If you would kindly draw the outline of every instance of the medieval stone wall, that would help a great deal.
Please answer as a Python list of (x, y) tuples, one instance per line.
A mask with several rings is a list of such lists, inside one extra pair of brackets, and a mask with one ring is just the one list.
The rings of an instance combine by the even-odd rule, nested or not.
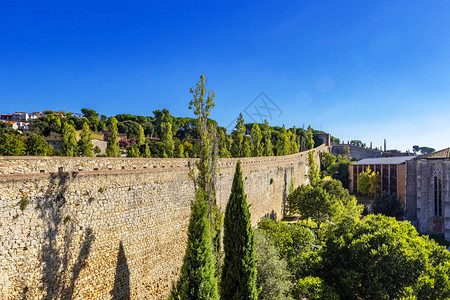
[(344, 153), (344, 147), (348, 147), (350, 151), (350, 156), (351, 158), (359, 160), (367, 158), (374, 158), (381, 157), (382, 152), (378, 150), (366, 148), (364, 148), (350, 144), (332, 144), (331, 147), (331, 154), (336, 155), (336, 156), (340, 154), (343, 155)]
[[(181, 266), (187, 238), (186, 234), (194, 188), (188, 173), (194, 166), (194, 160), (184, 159), (81, 158), (38, 157), (1, 157), (0, 162), (0, 299), (120, 299), (128, 295), (133, 299), (163, 299), (167, 297), (173, 282), (177, 280)], [(290, 184), (296, 186), (305, 183), (307, 152), (280, 157), (241, 158), (244, 183), (251, 212), (252, 224), (256, 225), (260, 218), (266, 216), (281, 218), (285, 212), (284, 207)], [(237, 159), (220, 159), (217, 186), (218, 202), (224, 211), (228, 199)], [(316, 159), (326, 147), (316, 147)]]
[[(406, 216), (416, 227), (419, 232), (430, 234), (444, 234), (447, 241), (450, 240), (450, 159), (414, 159), (407, 162), (407, 176), (406, 199)], [(437, 174), (442, 178), (442, 216), (435, 215), (434, 175)]]

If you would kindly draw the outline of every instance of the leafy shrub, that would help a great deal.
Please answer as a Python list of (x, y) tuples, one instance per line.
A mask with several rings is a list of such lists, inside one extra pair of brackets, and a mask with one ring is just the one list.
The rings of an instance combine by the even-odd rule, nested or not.
[(267, 218), (263, 218), (258, 225), (265, 233), (278, 249), (280, 254), (280, 257), (286, 260), (290, 272), (294, 275), (295, 279), (309, 275), (315, 272), (317, 265), (318, 254), (316, 250), (319, 246), (319, 242), (316, 238), (315, 234), (309, 229), (297, 224), (288, 224), (281, 222), (275, 222)]
[(300, 278), (293, 289), (292, 294), (296, 299), (320, 300), (324, 299), (329, 300), (338, 300), (339, 298), (338, 294), (319, 277), (315, 277), (307, 276), (309, 277)]
[(259, 230), (255, 230), (254, 234), (255, 242), (255, 256), (257, 264), (257, 287), (260, 292), (258, 298), (260, 300), (268, 300), (277, 299), (284, 300), (293, 299), (288, 295), (292, 285), (290, 278), (291, 274), (287, 269), (287, 264), (285, 260), (279, 257), (279, 251), (265, 235), (263, 231)]
[[(420, 237), (415, 229), (410, 223), (397, 221), (393, 218), (380, 215), (370, 215), (361, 220), (352, 220), (338, 224), (334, 230), (334, 234), (330, 234), (321, 253), (322, 265), (321, 277), (332, 286), (342, 299), (395, 299), (408, 293), (415, 295), (419, 299), (449, 299), (450, 293), (450, 283), (448, 279), (450, 272), (450, 253), (433, 241)], [(433, 298), (426, 295), (432, 290)]]

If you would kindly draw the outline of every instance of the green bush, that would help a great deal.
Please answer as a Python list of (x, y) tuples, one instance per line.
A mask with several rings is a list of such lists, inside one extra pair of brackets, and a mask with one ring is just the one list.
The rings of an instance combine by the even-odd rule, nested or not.
[(287, 224), (283, 222), (276, 222), (266, 218), (264, 218), (259, 222), (258, 227), (265, 233), (278, 249), (281, 258), (285, 259), (288, 265), (289, 271), (293, 274), (295, 279), (309, 275), (315, 272), (317, 266), (318, 252), (316, 250), (319, 246), (320, 243), (313, 232), (309, 229), (301, 225), (295, 224)]
[[(448, 279), (450, 272), (450, 252), (446, 251), (444, 247), (438, 246), (435, 242), (419, 236), (416, 230), (410, 223), (397, 221), (393, 218), (380, 215), (370, 215), (361, 220), (348, 220), (337, 225), (332, 234), (329, 234), (324, 247), (321, 252), (322, 264), (321, 278), (331, 285), (342, 299), (393, 299), (412, 293), (419, 299), (450, 299), (450, 283)], [(429, 294), (434, 296), (429, 298)]]
[(309, 277), (300, 278), (293, 289), (292, 294), (296, 299), (321, 300), (336, 300), (340, 299), (338, 294), (319, 277), (315, 277), (307, 276)]
[(279, 257), (279, 251), (264, 233), (262, 230), (256, 230), (254, 234), (255, 242), (255, 254), (257, 270), (257, 285), (259, 292), (258, 300), (270, 300), (274, 299), (285, 300), (292, 299), (289, 295), (292, 284), (291, 281), (291, 274), (287, 269), (287, 264), (285, 260)]

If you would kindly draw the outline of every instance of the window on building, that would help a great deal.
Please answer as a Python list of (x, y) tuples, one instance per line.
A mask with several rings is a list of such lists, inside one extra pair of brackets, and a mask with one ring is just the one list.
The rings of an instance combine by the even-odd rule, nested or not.
[(436, 171), (434, 175), (434, 212), (435, 216), (442, 216), (442, 179), (441, 175), (439, 171)]

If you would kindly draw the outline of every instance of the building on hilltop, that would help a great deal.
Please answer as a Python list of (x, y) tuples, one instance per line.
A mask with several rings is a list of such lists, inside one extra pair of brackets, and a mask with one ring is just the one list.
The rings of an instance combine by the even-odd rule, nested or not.
[(416, 157), (414, 156), (403, 156), (401, 157), (384, 157), (363, 159), (354, 163), (349, 165), (349, 191), (356, 193), (358, 190), (358, 175), (363, 172), (369, 167), (373, 171), (380, 174), (380, 191), (386, 192), (392, 194), (396, 194), (400, 199), (403, 206), (405, 206), (406, 190), (406, 173), (406, 162)]
[(444, 234), (446, 240), (450, 240), (450, 147), (442, 150), (429, 154), (419, 156), (407, 162), (407, 180), (406, 203), (406, 216), (416, 227), (419, 232), (430, 234)]
[(0, 117), (1, 120), (6, 121), (13, 121), (13, 114), (1, 114)]

